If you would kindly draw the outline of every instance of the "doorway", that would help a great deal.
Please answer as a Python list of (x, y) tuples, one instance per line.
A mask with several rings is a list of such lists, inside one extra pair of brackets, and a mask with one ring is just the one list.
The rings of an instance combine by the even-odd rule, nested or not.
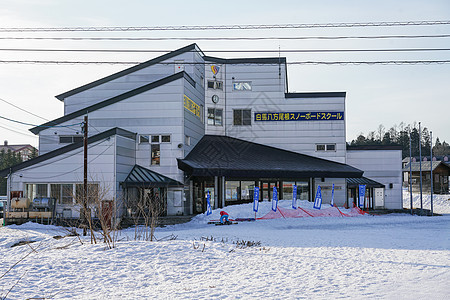
[(260, 185), (261, 195), (260, 199), (263, 201), (270, 201), (272, 200), (273, 192), (273, 188), (277, 186), (277, 190), (279, 190), (279, 183), (276, 181), (261, 181)]

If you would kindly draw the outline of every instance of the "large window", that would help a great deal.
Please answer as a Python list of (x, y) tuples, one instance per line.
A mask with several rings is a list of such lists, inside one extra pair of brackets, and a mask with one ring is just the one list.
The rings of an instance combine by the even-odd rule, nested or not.
[(251, 110), (249, 109), (236, 109), (234, 110), (233, 111), (233, 125), (239, 125), (237, 126), (244, 125), (251, 125)]
[[(99, 199), (100, 194), (99, 193), (99, 189), (98, 184), (88, 184), (87, 189), (87, 195), (88, 199), (87, 203), (90, 204), (94, 204), (98, 202), (100, 200), (106, 200), (104, 199)], [(76, 197), (77, 201), (82, 201), (84, 197), (84, 184), (76, 184)]]
[(51, 184), (50, 187), (51, 193), (51, 197), (57, 199), (57, 203), (64, 204), (73, 204), (74, 200), (73, 195), (74, 197), (73, 188), (73, 184)]
[(283, 199), (286, 200), (292, 200), (293, 198), (293, 187), (295, 184), (295, 182), (284, 182), (282, 183), (283, 191)]
[(223, 110), (221, 109), (212, 108), (208, 108), (208, 117), (207, 124), (209, 125), (222, 126), (222, 122)]
[(33, 199), (37, 197), (47, 197), (48, 195), (47, 188), (47, 184), (27, 184), (26, 187), (26, 197), (32, 200)]
[(226, 181), (226, 197), (225, 197), (227, 202), (236, 203), (244, 203), (253, 201), (253, 196), (255, 184), (255, 181)]
[(152, 144), (151, 147), (151, 165), (160, 165), (160, 145), (158, 144)]

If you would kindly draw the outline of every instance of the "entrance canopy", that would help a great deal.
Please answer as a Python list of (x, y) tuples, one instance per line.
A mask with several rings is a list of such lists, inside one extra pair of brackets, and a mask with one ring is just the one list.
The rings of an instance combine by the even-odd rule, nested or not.
[(364, 177), (360, 177), (362, 178), (347, 178), (347, 187), (352, 188), (358, 187), (360, 185), (366, 185), (366, 187), (379, 188), (383, 188), (386, 186), (384, 185), (371, 179)]
[(205, 135), (184, 159), (178, 159), (178, 167), (189, 175), (194, 176), (217, 176), (259, 178), (344, 178), (352, 177), (355, 178), (362, 176), (363, 171), (348, 165), (314, 157), (265, 145), (259, 144), (225, 136), (211, 135)]
[(136, 164), (122, 184), (125, 187), (170, 187), (183, 186), (183, 184), (177, 181), (156, 172), (145, 168)]

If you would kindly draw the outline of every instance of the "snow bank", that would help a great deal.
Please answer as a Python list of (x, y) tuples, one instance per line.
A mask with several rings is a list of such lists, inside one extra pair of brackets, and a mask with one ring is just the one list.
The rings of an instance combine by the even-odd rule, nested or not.
[[(7, 299), (47, 298), (58, 299), (251, 299), (259, 298), (274, 299), (332, 299), (341, 298), (364, 299), (446, 299), (449, 293), (450, 269), (450, 215), (439, 217), (426, 217), (395, 214), (380, 216), (365, 216), (353, 218), (335, 217), (311, 218), (311, 217), (262, 220), (227, 226), (206, 225), (208, 219), (219, 218), (219, 210), (215, 210), (211, 216), (199, 215), (192, 222), (156, 229), (158, 239), (170, 235), (177, 236), (176, 240), (153, 242), (133, 240), (133, 230), (119, 231), (117, 247), (106, 251), (103, 243), (92, 245), (88, 237), (81, 237), (83, 244), (75, 236), (56, 240), (53, 235), (64, 235), (65, 229), (31, 223), (0, 228), (0, 277), (0, 298), (9, 293)], [(224, 209), (234, 218), (254, 217), (251, 203), (238, 206), (231, 206)], [(256, 217), (266, 214), (271, 208), (271, 203), (262, 202)], [(36, 241), (35, 243), (11, 248), (13, 243), (24, 239)], [(279, 207), (290, 209), (291, 201), (280, 201)], [(310, 210), (312, 203), (301, 202), (300, 206)], [(243, 242), (253, 242), (256, 246), (242, 247)]]
[[(433, 194), (433, 212), (441, 214), (450, 214), (450, 194), (443, 195)], [(431, 209), (431, 195), (423, 193), (422, 196), (422, 204), (424, 209)], [(407, 190), (403, 190), (403, 207), (411, 209), (410, 198), (410, 194)], [(413, 193), (413, 208), (420, 208), (420, 194)]]

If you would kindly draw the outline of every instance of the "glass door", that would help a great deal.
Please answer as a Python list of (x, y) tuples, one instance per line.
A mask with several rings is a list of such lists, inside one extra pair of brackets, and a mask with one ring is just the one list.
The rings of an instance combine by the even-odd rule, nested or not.
[(273, 188), (276, 187), (277, 187), (278, 190), (278, 182), (272, 181), (263, 181), (261, 182), (261, 186), (260, 188), (262, 192), (262, 201), (270, 201), (272, 200)]

